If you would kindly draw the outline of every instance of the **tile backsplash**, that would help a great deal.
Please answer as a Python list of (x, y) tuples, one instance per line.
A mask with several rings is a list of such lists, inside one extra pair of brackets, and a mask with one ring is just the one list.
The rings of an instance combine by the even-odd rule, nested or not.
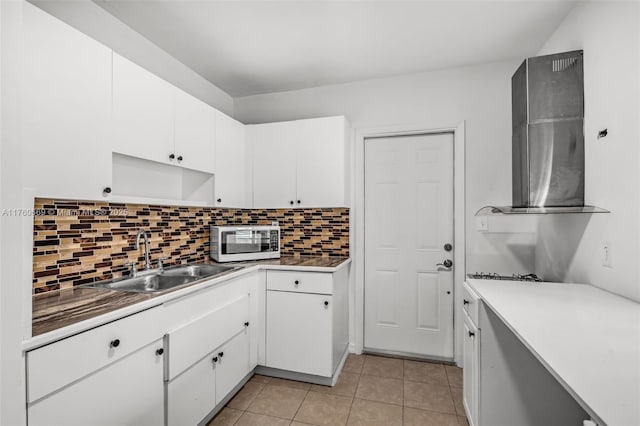
[(143, 267), (143, 250), (135, 250), (134, 244), (137, 231), (140, 227), (149, 233), (151, 258), (154, 263), (160, 257), (167, 257), (165, 265), (204, 261), (209, 255), (209, 225), (266, 224), (278, 221), (281, 228), (281, 255), (349, 256), (349, 208), (263, 209), (239, 209), (200, 207), (185, 207), (35, 198), (33, 247), (33, 292), (39, 293), (117, 277), (128, 269), (125, 264), (135, 261), (139, 269)]

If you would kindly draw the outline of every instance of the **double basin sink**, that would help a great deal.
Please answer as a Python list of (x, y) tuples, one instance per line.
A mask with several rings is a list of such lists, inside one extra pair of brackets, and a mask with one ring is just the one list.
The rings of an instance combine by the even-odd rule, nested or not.
[(84, 287), (100, 288), (120, 291), (142, 293), (155, 293), (164, 291), (205, 279), (214, 277), (239, 268), (240, 267), (217, 265), (188, 265), (162, 270), (150, 270), (141, 272), (139, 275), (133, 277), (105, 282), (98, 282), (84, 285)]

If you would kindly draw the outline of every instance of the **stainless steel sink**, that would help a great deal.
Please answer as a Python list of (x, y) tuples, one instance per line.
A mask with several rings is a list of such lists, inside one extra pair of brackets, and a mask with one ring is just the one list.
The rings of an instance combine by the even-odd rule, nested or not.
[(169, 276), (158, 274), (151, 274), (149, 275), (141, 276), (122, 280), (105, 283), (95, 283), (87, 286), (123, 291), (149, 293), (158, 292), (186, 284), (198, 280), (196, 277), (185, 276)]
[(186, 276), (200, 278), (214, 276), (237, 268), (231, 266), (217, 265), (186, 265), (164, 270), (162, 273), (163, 276)]
[(187, 265), (161, 271), (157, 270), (141, 272), (145, 275), (112, 281), (104, 282), (98, 282), (84, 285), (83, 287), (103, 288), (113, 290), (129, 292), (148, 293), (160, 292), (208, 278), (211, 278), (228, 271), (238, 269), (236, 267), (217, 265)]

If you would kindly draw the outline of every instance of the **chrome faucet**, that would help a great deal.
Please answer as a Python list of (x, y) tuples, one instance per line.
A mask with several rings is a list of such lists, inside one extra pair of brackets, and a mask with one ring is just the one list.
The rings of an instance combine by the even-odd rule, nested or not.
[(144, 237), (145, 247), (144, 245), (144, 250), (145, 262), (144, 269), (147, 270), (151, 269), (150, 255), (149, 248), (149, 238), (147, 233), (143, 229), (139, 229), (136, 237), (136, 241), (135, 246), (136, 250), (139, 250), (140, 246), (140, 241), (141, 237)]

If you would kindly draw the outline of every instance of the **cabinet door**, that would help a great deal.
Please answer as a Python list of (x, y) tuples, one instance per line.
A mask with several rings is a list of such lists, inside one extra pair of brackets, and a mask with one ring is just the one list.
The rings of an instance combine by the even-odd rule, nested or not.
[(296, 148), (298, 141), (298, 127), (297, 122), (284, 122), (250, 126), (246, 126), (246, 136), (251, 148), (253, 176), (253, 208), (292, 208), (296, 202)]
[(34, 188), (36, 196), (82, 199), (103, 199), (103, 188), (111, 185), (111, 155), (109, 133), (111, 102), (111, 50), (35, 6), (25, 3), (24, 10), (24, 50), (21, 80), (23, 119), (22, 133), (24, 154), (24, 186)]
[(236, 385), (238, 385), (241, 381), (250, 371), (249, 351), (249, 331), (245, 329), (216, 351), (218, 358), (218, 363), (216, 369), (216, 405), (222, 401)]
[(478, 384), (477, 380), (478, 374), (478, 350), (477, 346), (478, 330), (465, 315), (464, 323), (463, 350), (464, 363), (463, 374), (463, 396), (464, 406), (471, 425), (477, 425), (478, 395)]
[(215, 354), (211, 353), (167, 384), (167, 425), (172, 426), (196, 425), (216, 406), (216, 364), (213, 358)]
[(329, 117), (323, 118), (299, 121), (297, 153), (297, 199), (302, 207), (336, 207), (347, 206), (346, 196), (347, 192), (346, 169), (347, 164), (346, 159), (347, 147), (345, 139), (346, 129), (346, 123), (344, 117)]
[[(157, 350), (162, 347), (162, 341), (158, 340), (150, 345), (144, 347), (128, 356), (117, 361), (102, 369), (95, 372), (49, 396), (29, 405), (28, 410), (28, 426), (74, 425), (111, 426), (117, 425), (154, 426), (164, 424), (163, 357), (156, 354)], [(82, 354), (69, 354), (69, 356), (82, 356)]]
[(175, 87), (174, 91), (175, 103), (175, 164), (188, 168), (209, 173), (214, 173), (215, 167), (215, 141), (216, 109)]
[(266, 320), (266, 366), (276, 368), (327, 377), (332, 376), (332, 296), (278, 291), (267, 291)]
[(174, 152), (174, 111), (173, 104), (174, 88), (170, 84), (130, 61), (118, 55), (113, 52), (113, 140), (112, 145), (113, 151), (145, 159), (166, 163), (171, 161), (169, 157)]
[(216, 112), (216, 157), (215, 180), (215, 198), (217, 207), (231, 207), (242, 208), (246, 207), (245, 202), (245, 160), (244, 125), (220, 112)]

